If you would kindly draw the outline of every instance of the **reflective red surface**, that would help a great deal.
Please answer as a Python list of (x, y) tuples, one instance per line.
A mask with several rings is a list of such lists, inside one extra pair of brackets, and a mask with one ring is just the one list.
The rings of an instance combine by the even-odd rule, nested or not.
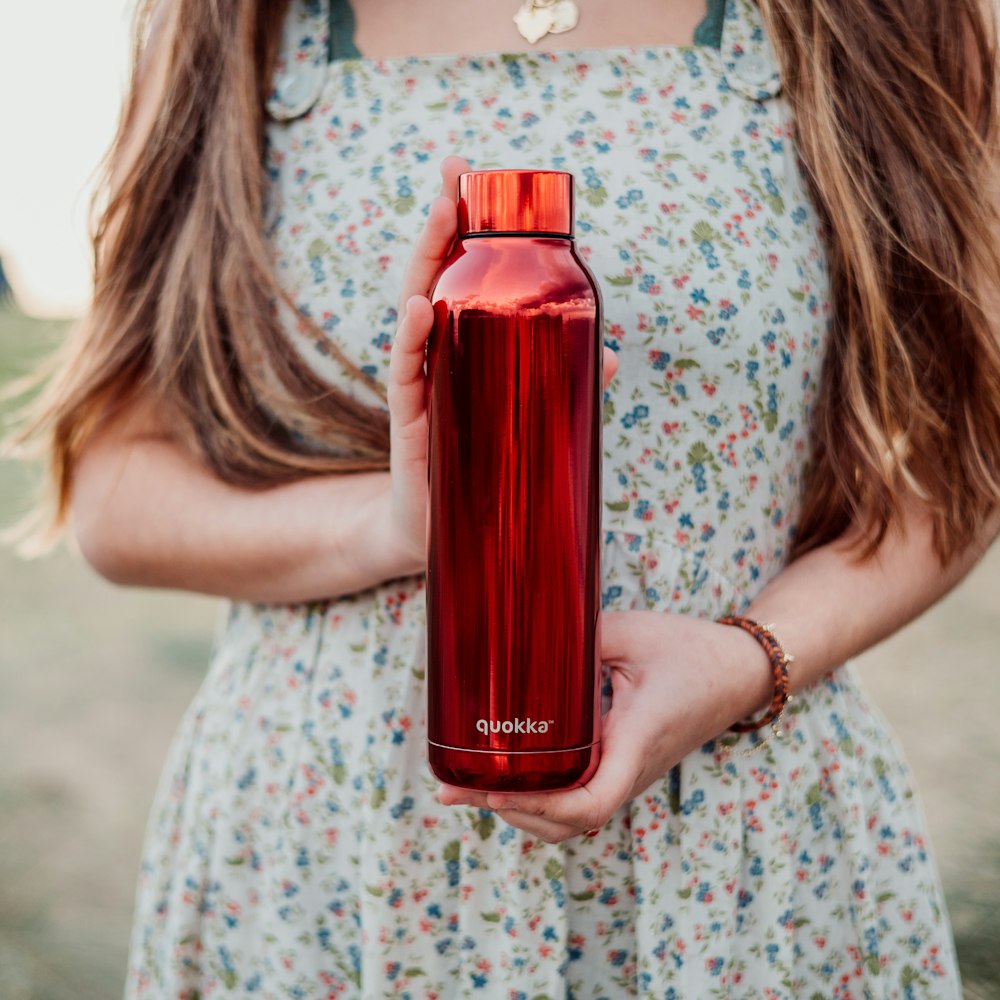
[(564, 787), (589, 779), (599, 754), (599, 569), (602, 341), (599, 292), (568, 238), (474, 236), (459, 241), (432, 294), (437, 322), (428, 344), (429, 402), (429, 518), (427, 583), (429, 760), (434, 774), (451, 784), (482, 789), (530, 790)]
[(572, 237), (574, 230), (573, 176), (567, 172), (524, 170), (493, 170), (471, 172), (460, 175), (458, 190), (458, 232), (460, 236), (472, 233), (507, 232), (556, 234)]

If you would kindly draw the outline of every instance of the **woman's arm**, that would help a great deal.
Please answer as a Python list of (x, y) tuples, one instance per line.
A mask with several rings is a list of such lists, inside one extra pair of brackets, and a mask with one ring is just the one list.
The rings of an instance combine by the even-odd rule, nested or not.
[(795, 660), (789, 670), (793, 693), (894, 633), (933, 605), (964, 578), (985, 553), (1000, 530), (1000, 516), (995, 516), (972, 546), (943, 567), (932, 549), (931, 519), (915, 500), (905, 508), (901, 526), (890, 533), (870, 560), (859, 562), (850, 548), (854, 535), (814, 550), (789, 565), (755, 597), (745, 614), (755, 620), (775, 623), (775, 631)]
[[(602, 660), (611, 666), (614, 688), (612, 707), (605, 719), (600, 769), (585, 787), (545, 794), (481, 794), (444, 786), (439, 797), (446, 803), (467, 803), (496, 809), (508, 822), (553, 843), (602, 826), (623, 803), (641, 793), (691, 751), (723, 733), (732, 723), (761, 712), (769, 703), (772, 685), (770, 667), (761, 647), (743, 630), (709, 621), (647, 610), (602, 614)], [(810, 552), (785, 568), (751, 603), (747, 616), (772, 624), (794, 661), (788, 669), (794, 694), (906, 624), (948, 592), (976, 563), (1000, 530), (1000, 514), (985, 528), (976, 544), (942, 569), (932, 549), (930, 522), (917, 505), (909, 506), (900, 526), (890, 532), (872, 558), (858, 563), (848, 536)]]
[(89, 444), (81, 459), (73, 493), (72, 516), (74, 531), (84, 556), (99, 573), (119, 584), (176, 588), (242, 599), (287, 602), (329, 597), (364, 589), (391, 578), (422, 571), (423, 566), (405, 558), (389, 529), (389, 472), (322, 476), (258, 491), (227, 485), (143, 416), (116, 424)]
[[(423, 572), (425, 562), (427, 431), (425, 353), (434, 315), (426, 294), (451, 245), (455, 231), (457, 174), (469, 166), (461, 157), (447, 157), (442, 164), (443, 194), (432, 203), (403, 279), (400, 323), (390, 355), (387, 395), (390, 414), (390, 471), (384, 472), (333, 474), (261, 490), (243, 489), (223, 482), (170, 435), (170, 419), (143, 399), (111, 420), (86, 443), (73, 481), (72, 524), (84, 556), (103, 575), (117, 583), (177, 588), (257, 601), (294, 602), (333, 597), (367, 588), (388, 579)], [(609, 379), (615, 368), (613, 359), (604, 372)]]
[[(327, 598), (362, 590), (389, 579), (424, 572), (426, 558), (427, 470), (426, 343), (435, 318), (426, 294), (454, 240), (458, 173), (470, 168), (465, 160), (451, 155), (442, 162), (442, 195), (431, 204), (424, 230), (416, 242), (403, 279), (400, 322), (390, 354), (387, 394), (390, 416), (390, 471), (321, 476), (259, 491), (243, 489), (223, 482), (170, 436), (168, 419), (143, 402), (113, 420), (87, 443), (73, 482), (72, 525), (86, 559), (103, 575), (117, 583), (177, 588), (241, 599), (285, 603)], [(603, 374), (605, 387), (618, 369), (615, 353), (604, 347)]]

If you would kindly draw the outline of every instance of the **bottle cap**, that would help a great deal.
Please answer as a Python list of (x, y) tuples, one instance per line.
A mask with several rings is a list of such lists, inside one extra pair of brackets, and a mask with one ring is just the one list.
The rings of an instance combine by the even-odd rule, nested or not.
[(530, 170), (491, 170), (463, 173), (458, 178), (458, 237), (479, 233), (536, 233), (572, 237), (574, 230), (574, 194), (573, 175), (567, 172)]

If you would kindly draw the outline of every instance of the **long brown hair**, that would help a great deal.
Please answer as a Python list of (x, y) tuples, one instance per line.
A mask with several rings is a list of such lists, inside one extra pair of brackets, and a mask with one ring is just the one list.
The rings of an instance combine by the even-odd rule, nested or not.
[[(1000, 287), (995, 10), (988, 0), (759, 0), (795, 119), (799, 154), (821, 219), (829, 255), (833, 307), (832, 338), (814, 411), (814, 451), (795, 543), (799, 553), (833, 539), (856, 521), (866, 526), (869, 552), (899, 515), (905, 492), (920, 495), (933, 515), (935, 545), (942, 560), (969, 544), (1000, 500), (1000, 315), (989, 295)], [(264, 102), (287, 1), (244, 3), (178, 0), (162, 33), (165, 61), (158, 113), (137, 154), (122, 169), (138, 112), (139, 88), (134, 86), (108, 161), (107, 200), (95, 234), (95, 288), (92, 306), (68, 348), (68, 357), (38, 402), (20, 441), (44, 441), (51, 456), (56, 529), (64, 522), (79, 456), (101, 418), (141, 391), (169, 406), (183, 437), (224, 480), (258, 487), (310, 474), (388, 467), (387, 415), (320, 381), (286, 344), (274, 303), (288, 302), (277, 284), (262, 229)], [(386, 393), (330, 342), (329, 348), (352, 376)], [(273, 371), (261, 374), (261, 354)]]
[(1000, 247), (996, 9), (988, 0), (759, 0), (794, 114), (800, 157), (828, 238), (832, 303), (832, 336), (814, 414), (813, 461), (799, 522), (796, 549), (801, 552), (835, 538), (853, 522), (865, 526), (870, 553), (899, 514), (903, 494), (912, 493), (926, 503), (933, 520), (935, 549), (943, 560), (972, 541), (1000, 500)]
[[(21, 453), (45, 452), (49, 455), (53, 502), (47, 512), (26, 522), (35, 532), (25, 550), (36, 551), (57, 536), (68, 515), (74, 473), (83, 450), (100, 422), (141, 397), (161, 405), (172, 431), (228, 482), (260, 487), (312, 474), (387, 468), (389, 444), (388, 413), (362, 404), (320, 380), (288, 345), (277, 308), (295, 308), (277, 282), (262, 231), (264, 106), (288, 0), (237, 3), (179, 0), (171, 5), (145, 0), (137, 11), (132, 85), (95, 199), (94, 290), (90, 308), (67, 342), (48, 382), (13, 441)], [(343, 354), (335, 341), (325, 340), (329, 353), (385, 400), (386, 390)]]

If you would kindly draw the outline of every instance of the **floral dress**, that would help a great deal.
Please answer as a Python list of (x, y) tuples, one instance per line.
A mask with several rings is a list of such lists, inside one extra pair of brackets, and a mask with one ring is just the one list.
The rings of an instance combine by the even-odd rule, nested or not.
[[(725, 752), (751, 746), (756, 736), (725, 737), (701, 747), (613, 817), (597, 836), (548, 845), (477, 808), (440, 806), (425, 758), (425, 594), (423, 577), (413, 575), (328, 601), (295, 606), (233, 602), (218, 633), (210, 670), (179, 727), (157, 792), (143, 853), (126, 991), (129, 998), (496, 998), (502, 1000), (657, 998), (957, 998), (961, 990), (939, 884), (907, 766), (847, 664), (801, 694), (787, 718), (787, 737), (748, 757)], [(808, 415), (821, 373), (830, 313), (827, 260), (799, 165), (775, 59), (753, 0), (727, 0), (719, 44), (328, 62), (326, 3), (292, 0), (271, 106), (265, 159), (271, 182), (265, 223), (281, 281), (320, 334), (289, 318), (288, 341), (326, 378), (376, 405), (379, 397), (345, 376), (333, 347), (385, 384), (402, 270), (439, 183), (438, 164), (447, 153), (465, 154), (476, 166), (572, 169), (578, 182), (578, 247), (604, 289), (607, 342), (620, 361), (604, 407), (602, 591), (605, 610), (645, 609), (713, 618), (744, 607), (787, 561), (809, 449)]]

